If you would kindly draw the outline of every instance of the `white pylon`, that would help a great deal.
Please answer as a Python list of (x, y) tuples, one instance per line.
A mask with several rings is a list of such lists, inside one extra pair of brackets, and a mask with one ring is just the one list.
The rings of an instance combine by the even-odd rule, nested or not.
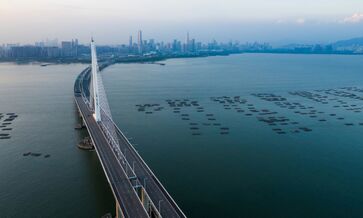
[(99, 70), (97, 58), (96, 49), (95, 44), (93, 38), (91, 40), (91, 51), (92, 65), (91, 63), (92, 71), (92, 83), (93, 93), (94, 113), (94, 117), (96, 121), (97, 122), (101, 121), (100, 105), (99, 96), (98, 77)]

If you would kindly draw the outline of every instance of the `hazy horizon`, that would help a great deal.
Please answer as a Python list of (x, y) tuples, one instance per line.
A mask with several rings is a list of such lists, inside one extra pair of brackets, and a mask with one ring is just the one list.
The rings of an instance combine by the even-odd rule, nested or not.
[(278, 0), (274, 1), (260, 0), (255, 1), (247, 0), (230, 0), (222, 1), (208, 0), (193, 1), (189, 0), (179, 1), (153, 0), (155, 1), (142, 0), (136, 2), (129, 0), (107, 0), (103, 2), (92, 0), (67, 0), (57, 1), (35, 0), (30, 2), (25, 0), (0, 0), (0, 19), (9, 22), (2, 22), (0, 38), (0, 44), (7, 43), (33, 43), (37, 41), (56, 38), (60, 40), (68, 40), (72, 38), (77, 38), (82, 42), (88, 42), (90, 37), (94, 36), (99, 44), (114, 44), (127, 43), (129, 35), (133, 35), (135, 40), (139, 29), (143, 30), (145, 40), (152, 38), (159, 40), (168, 41), (175, 39), (184, 40), (187, 31), (199, 41), (207, 42), (213, 39), (220, 41), (227, 41), (231, 40), (243, 42), (252, 41), (268, 42), (273, 44), (302, 43), (328, 43), (338, 40), (363, 36), (363, 2), (358, 2), (354, 0), (307, 0), (303, 2), (296, 0)]

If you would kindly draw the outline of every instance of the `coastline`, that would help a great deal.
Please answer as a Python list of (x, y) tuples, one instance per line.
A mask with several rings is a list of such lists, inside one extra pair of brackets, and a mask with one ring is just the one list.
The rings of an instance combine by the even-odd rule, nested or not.
[[(133, 63), (154, 64), (165, 65), (157, 62), (164, 61), (169, 59), (190, 58), (197, 58), (217, 56), (227, 56), (237, 54), (280, 54), (303, 55), (341, 55), (356, 56), (363, 55), (362, 53), (336, 52), (305, 52), (283, 51), (247, 51), (239, 52), (218, 51), (214, 52), (210, 52), (191, 54), (177, 54), (165, 55), (143, 56), (132, 56), (112, 57), (108, 57), (100, 58), (100, 62), (111, 62), (112, 64), (121, 63)], [(26, 64), (33, 64), (40, 65), (44, 67), (51, 65), (66, 64), (90, 64), (89, 57), (82, 58), (76, 57), (74, 58), (20, 58), (16, 59), (6, 58), (0, 58), (0, 63), (11, 63), (19, 65)]]

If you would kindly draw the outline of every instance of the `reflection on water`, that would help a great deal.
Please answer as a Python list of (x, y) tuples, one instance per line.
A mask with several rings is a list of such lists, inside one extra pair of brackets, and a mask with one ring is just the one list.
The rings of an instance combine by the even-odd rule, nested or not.
[(76, 75), (84, 69), (85, 65), (55, 65), (44, 67), (37, 65), (18, 65), (1, 63), (0, 69), (0, 217), (99, 217), (109, 212), (114, 212), (114, 201), (96, 154), (79, 150), (76, 145), (81, 139), (79, 132), (74, 129), (77, 123), (77, 115), (73, 97), (73, 86)]
[[(362, 167), (363, 148), (361, 141), (363, 129), (363, 77), (361, 73), (363, 58), (359, 56), (245, 54), (226, 57), (216, 57), (167, 60), (165, 66), (141, 64), (112, 65), (103, 72), (104, 80), (114, 119), (186, 214), (190, 217), (326, 217), (360, 216), (363, 212)], [(6, 217), (21, 216), (28, 214), (44, 217), (98, 217), (114, 210), (114, 201), (106, 180), (95, 153), (80, 151), (76, 146), (83, 134), (73, 129), (77, 123), (76, 111), (73, 100), (73, 83), (78, 73), (83, 69), (84, 65), (60, 65), (48, 66), (0, 64), (0, 137), (11, 137), (0, 140), (0, 212)]]
[(342, 216), (348, 213), (357, 215), (363, 212), (360, 206), (363, 202), (361, 184), (363, 177), (361, 173), (363, 149), (360, 145), (363, 120), (362, 114), (363, 102), (363, 94), (361, 90), (363, 79), (360, 72), (363, 67), (362, 57), (353, 56), (297, 55), (248, 55), (222, 57), (215, 57), (180, 60), (167, 60), (165, 66), (129, 64), (112, 66), (104, 71), (104, 80), (114, 118), (172, 195), (190, 217), (236, 217), (251, 216), (255, 217), (298, 216)]

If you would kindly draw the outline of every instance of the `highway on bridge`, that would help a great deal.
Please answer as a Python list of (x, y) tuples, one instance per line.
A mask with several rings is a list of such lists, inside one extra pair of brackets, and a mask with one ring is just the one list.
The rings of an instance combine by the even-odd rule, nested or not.
[(124, 171), (109, 145), (102, 131), (99, 126), (94, 119), (92, 113), (86, 104), (81, 96), (76, 94), (75, 99), (77, 105), (89, 132), (91, 138), (95, 146), (95, 148), (106, 176), (113, 192), (114, 196), (118, 202), (123, 212), (125, 217), (131, 217), (129, 218), (140, 217), (148, 217), (148, 215), (141, 203), (129, 179), (126, 175)]
[[(121, 151), (128, 165), (122, 162), (107, 138), (101, 124), (95, 120), (94, 112), (89, 106), (87, 99), (87, 94), (91, 93), (90, 89), (92, 68), (88, 66), (78, 77), (75, 84), (75, 100), (81, 115), (87, 128), (106, 176), (113, 192), (114, 196), (120, 207), (122, 213), (124, 217), (186, 217), (184, 214), (157, 178), (122, 132), (111, 119), (112, 124), (117, 136), (116, 140)], [(150, 200), (151, 204), (145, 208), (144, 195)], [(136, 186), (142, 187), (143, 193), (141, 198), (139, 193), (137, 193)], [(131, 178), (129, 174), (131, 170), (134, 176)], [(133, 166), (128, 168), (127, 166)]]

